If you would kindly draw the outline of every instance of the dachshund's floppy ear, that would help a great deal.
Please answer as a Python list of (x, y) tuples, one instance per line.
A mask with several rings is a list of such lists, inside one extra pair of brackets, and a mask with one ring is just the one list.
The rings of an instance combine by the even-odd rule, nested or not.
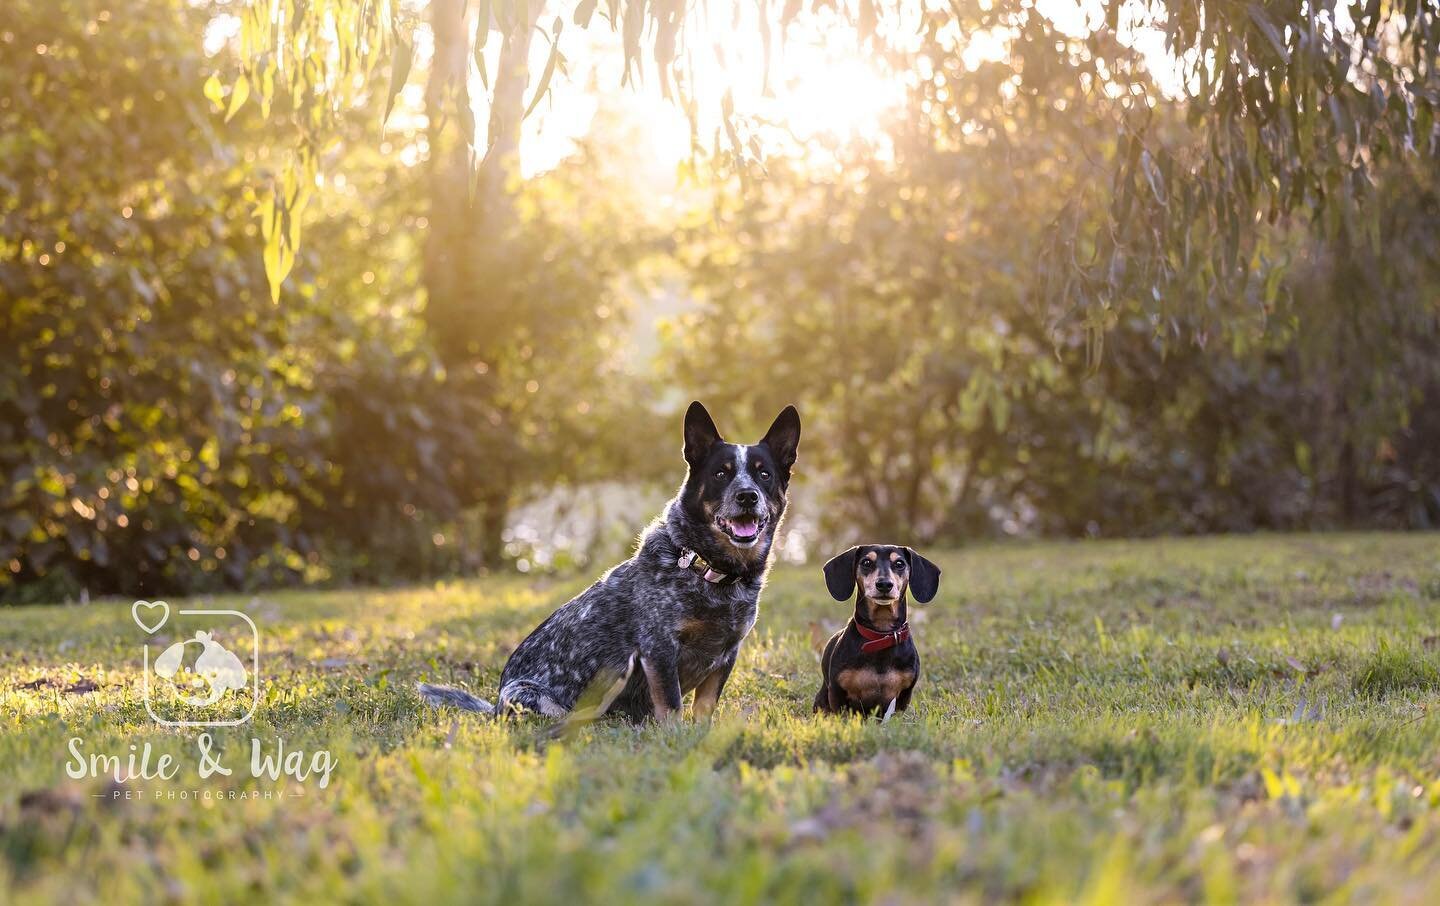
[(827, 562), (823, 569), (828, 591), (836, 601), (847, 601), (853, 594), (856, 586), (855, 577), (856, 560), (860, 547), (855, 546), (837, 555)]
[(906, 551), (910, 567), (909, 590), (916, 601), (922, 604), (929, 603), (937, 594), (941, 572), (940, 568), (914, 550), (907, 547)]

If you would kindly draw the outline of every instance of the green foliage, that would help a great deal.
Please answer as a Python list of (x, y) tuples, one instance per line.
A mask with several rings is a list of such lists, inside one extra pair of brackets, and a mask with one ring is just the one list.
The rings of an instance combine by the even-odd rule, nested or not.
[[(1440, 21), (1435, 4), (1266, 2), (1231, 6), (1190, 0), (1146, 0), (1148, 22), (1163, 31), (1184, 86), (1177, 105), (1152, 92), (1123, 97), (1113, 187), (1100, 204), (1110, 206), (1112, 216), (1081, 236), (1061, 230), (1053, 248), (1065, 289), (1059, 301), (1091, 314), (1124, 306), (1154, 311), (1151, 299), (1173, 299), (1161, 312), (1187, 311), (1194, 329), (1203, 332), (1224, 331), (1235, 305), (1262, 295), (1261, 305), (1272, 306), (1274, 283), (1267, 272), (1283, 263), (1264, 257), (1264, 224), (1288, 217), (1331, 239), (1345, 230), (1366, 237), (1372, 250), (1381, 248), (1378, 178), (1388, 167), (1413, 156), (1433, 167), (1440, 149), (1435, 131), (1438, 76), (1432, 63), (1440, 46)], [(1108, 3), (1111, 28), (1122, 18), (1122, 3)], [(1083, 257), (1073, 255), (1077, 243), (1087, 250)]]
[[(1440, 523), (1437, 177), (1432, 148), (1433, 67), (1413, 65), (1434, 37), (1431, 9), (1381, 5), (1351, 14), (1373, 43), (1350, 49), (1319, 8), (1271, 2), (1236, 20), (1193, 4), (1153, 3), (1189, 72), (1185, 97), (1165, 96), (1115, 20), (1083, 37), (1063, 34), (1024, 3), (956, 4), (920, 11), (902, 36), (891, 4), (840, 4), (834, 12), (911, 81), (892, 132), (868, 148), (831, 148), (833, 173), (808, 160), (771, 159), (756, 180), (752, 125), (727, 104), (715, 151), (743, 172), (717, 189), (714, 209), (662, 243), (644, 198), (624, 198), (607, 168), (616, 148), (595, 145), (539, 180), (516, 180), (515, 125), (566, 69), (561, 28), (525, 4), (434, 2), (424, 131), (390, 114), (416, 60), (403, 5), (346, 0), (204, 5), (161, 0), (121, 10), (95, 0), (21, 0), (0, 23), (0, 337), (0, 599), (212, 591), (301, 580), (368, 581), (492, 570), (519, 550), (505, 530), (517, 507), (593, 482), (674, 480), (670, 411), (697, 395), (734, 410), (734, 428), (797, 400), (806, 411), (804, 513), (832, 530), (953, 541), (991, 532), (1124, 533)], [(581, 3), (572, 21), (620, 30), (627, 79), (653, 74), (695, 116), (684, 79), (686, 7)], [(654, 259), (676, 253), (702, 304), (651, 300), (652, 308), (681, 309), (654, 374), (631, 322)], [(490, 149), (478, 148), (468, 79), (493, 20), (509, 49), (484, 81), (493, 98)], [(234, 46), (206, 58), (200, 39), (217, 11), (241, 14)], [(1003, 58), (971, 67), (958, 40), (986, 32), (1006, 46)], [(551, 45), (532, 85), (520, 64), (536, 31)], [(759, 11), (783, 25), (808, 12), (791, 3)]]
[[(977, 114), (963, 55), (974, 36), (997, 36), (1009, 46), (999, 95), (979, 95), (981, 115), (997, 98), (1050, 103), (1054, 97), (1044, 89), (1056, 70), (1070, 74), (1092, 108), (1105, 110), (1112, 151), (1093, 158), (1095, 183), (1050, 199), (1042, 300), (1055, 312), (1078, 316), (1097, 337), (1112, 326), (1121, 308), (1151, 313), (1179, 335), (1226, 330), (1257, 283), (1272, 304), (1270, 271), (1284, 262), (1263, 256), (1255, 225), (1294, 215), (1333, 237), (1350, 220), (1379, 248), (1375, 175), (1407, 155), (1433, 160), (1440, 151), (1436, 110), (1440, 15), (1432, 2), (1323, 4), (1290, 0), (1235, 5), (1215, 0), (1108, 0), (1102, 21), (1087, 8), (1084, 36), (1060, 35), (1030, 0), (915, 5), (901, 0), (836, 0), (812, 5), (811, 16), (828, 7), (867, 47), (905, 55), (918, 50), (919, 67), (903, 67), (934, 116), (964, 123)], [(394, 7), (358, 0), (305, 3), (249, 0), (239, 86), (261, 84), (261, 97), (292, 95), (301, 129), (297, 162), (313, 160), (313, 150), (364, 77), (396, 46), (389, 91), (393, 98), (409, 71), (410, 50)], [(596, 20), (597, 3), (586, 0), (575, 7), (574, 22), (585, 29), (600, 20), (621, 36), (624, 82), (639, 82), (649, 49), (661, 90), (688, 113), (696, 149), (699, 118), (685, 63), (705, 41), (691, 39), (702, 11), (675, 0), (612, 0)], [(459, 58), (475, 60), (493, 105), (505, 103), (491, 87), (481, 56), (493, 18), (503, 34), (528, 34), (540, 13), (522, 1), (486, 2)], [(714, 157), (746, 174), (765, 169), (728, 91), (721, 101)], [(1146, 29), (1162, 33), (1175, 65), (1167, 92), (1155, 88), (1131, 47)], [(795, 0), (762, 0), (757, 7), (759, 37), (771, 53), (773, 21), (780, 35), (806, 11)], [(527, 113), (548, 89), (558, 59), (561, 18), (552, 27), (552, 50)], [(490, 148), (514, 136), (520, 117), (491, 117)], [(443, 0), (433, 18), (466, 19), (466, 4)], [(463, 117), (472, 119), (466, 78), (453, 81)], [(473, 121), (464, 136), (473, 143)]]
[[(0, 380), (0, 598), (30, 600), (112, 592), (141, 595), (247, 587), (305, 578), (337, 581), (444, 574), (499, 566), (498, 554), (464, 542), (482, 534), (472, 511), (490, 497), (523, 502), (540, 481), (589, 481), (612, 456), (628, 456), (643, 399), (616, 363), (627, 311), (609, 284), (625, 261), (616, 234), (597, 226), (614, 213), (602, 200), (577, 201), (589, 178), (584, 160), (526, 188), (520, 218), (526, 240), (506, 253), (514, 275), (495, 284), (512, 312), (531, 294), (547, 302), (496, 345), (492, 372), (449, 372), (425, 328), (418, 258), (426, 208), (419, 173), (380, 148), (372, 129), (332, 152), (346, 161), (346, 180), (286, 182), (287, 197), (305, 196), (316, 219), (282, 305), (274, 305), (261, 251), (277, 232), (298, 230), (298, 219), (276, 222), (252, 174), (285, 159), (243, 105), (219, 104), (200, 43), (210, 11), (176, 0), (119, 11), (98, 0), (35, 1), (8, 6), (1, 39), (9, 51), (0, 72), (0, 332), (6, 341)], [(416, 138), (395, 132), (396, 146)]]
[[(5, 474), (1, 588), (54, 576), (49, 594), (70, 593), (90, 584), (138, 589), (260, 579), (287, 571), (287, 552), (299, 547), (289, 518), (300, 492), (323, 468), (313, 444), (296, 443), (301, 426), (316, 415), (311, 369), (290, 357), (289, 332), (304, 312), (273, 317), (248, 216), (253, 200), (225, 128), (205, 111), (203, 61), (194, 42), (206, 19), (187, 3), (152, 3), (120, 14), (97, 0), (10, 4), (5, 22), (6, 64), (0, 68), (0, 142), (7, 185), (0, 198), (0, 275), (6, 355), (0, 365), (0, 473)], [(194, 572), (194, 584), (176, 576)]]
[[(464, 683), (489, 695), (510, 647), (587, 579), (553, 585), (506, 578), (419, 588), (268, 595), (215, 601), (250, 612), (261, 626), (264, 699), (253, 725), (212, 733), (234, 776), (196, 780), (193, 736), (153, 725), (141, 704), (140, 663), (127, 601), (13, 611), (0, 624), (0, 745), (0, 897), (9, 902), (295, 899), (360, 902), (954, 902), (1433, 900), (1440, 814), (1434, 759), (1440, 736), (1432, 686), (1401, 681), (1380, 698), (1354, 688), (1384, 650), (1424, 659), (1415, 636), (1434, 632), (1440, 609), (1418, 590), (1436, 580), (1440, 550), (1434, 535), (1308, 536), (993, 546), (962, 553), (927, 551), (946, 571), (939, 597), (913, 623), (925, 670), (910, 712), (884, 725), (809, 715), (819, 673), (815, 645), (844, 615), (811, 567), (778, 567), (712, 727), (601, 724), (547, 743), (541, 721), (496, 722), (422, 707), (412, 689), (419, 678)], [(120, 752), (149, 743), (184, 766), (176, 780), (128, 783), (142, 799), (110, 799), (107, 780), (70, 782), (63, 771), (73, 735), (91, 752)], [(339, 762), (329, 787), (248, 779), (250, 738), (268, 748), (330, 750)], [(154, 799), (155, 791), (279, 791), (283, 797), (242, 802)]]
[[(1061, 35), (1034, 20), (1012, 38), (1011, 52), (1029, 60), (1018, 83), (1013, 61), (982, 64), (973, 71), (933, 50), (913, 58), (947, 93), (921, 89), (895, 118), (885, 156), (861, 146), (840, 147), (833, 170), (810, 161), (773, 161), (765, 181), (729, 188), (711, 218), (693, 225), (683, 249), (700, 304), (675, 324), (671, 347), (681, 375), (702, 394), (760, 412), (796, 398), (808, 416), (806, 467), (822, 473), (824, 521), (834, 533), (952, 541), (991, 531), (1135, 534), (1375, 524), (1424, 528), (1440, 525), (1440, 435), (1431, 413), (1440, 392), (1440, 312), (1434, 307), (1437, 169), (1433, 160), (1414, 159), (1379, 172), (1373, 210), (1383, 243), (1377, 251), (1359, 224), (1345, 224), (1333, 238), (1291, 226), (1255, 229), (1250, 262), (1293, 260), (1289, 270), (1245, 285), (1225, 331), (1175, 341), (1209, 303), (1202, 288), (1155, 290), (1150, 307), (1104, 306), (1056, 317), (1047, 301), (1058, 255), (1088, 261), (1092, 250), (1054, 248), (1054, 200), (1109, 196), (1109, 164), (1126, 150), (1113, 133), (1113, 97), (1087, 87), (1102, 56), (1112, 73), (1133, 73), (1127, 91), (1150, 90), (1131, 52), (1093, 39), (1066, 63), (1047, 56)], [(1076, 205), (1077, 224), (1104, 230), (1107, 213)], [(1120, 256), (1117, 280), (1145, 259)]]
[[(281, 286), (291, 272), (300, 248), (305, 209), (311, 199), (321, 156), (343, 127), (340, 118), (357, 104), (378, 61), (393, 52), (391, 84), (381, 122), (388, 120), (396, 94), (403, 86), (413, 58), (413, 39), (401, 32), (401, 8), (389, 0), (330, 0), (249, 3), (240, 12), (239, 51), (246, 64), (235, 78), (223, 107), (227, 121), (235, 116), (253, 93), (265, 119), (289, 141), (276, 144), (287, 151), (277, 169), (267, 174), (259, 208), (263, 225), (263, 262), (273, 301), (279, 302)], [(206, 90), (218, 108), (222, 106), (219, 78), (213, 74)]]

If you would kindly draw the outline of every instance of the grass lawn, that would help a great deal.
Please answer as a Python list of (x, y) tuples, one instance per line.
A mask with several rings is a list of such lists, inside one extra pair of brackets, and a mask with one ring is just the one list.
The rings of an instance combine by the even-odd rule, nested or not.
[[(884, 725), (809, 715), (818, 680), (817, 647), (848, 613), (825, 594), (818, 566), (777, 568), (713, 726), (602, 724), (550, 743), (541, 722), (498, 722), (421, 707), (412, 688), (418, 679), (464, 684), (490, 699), (506, 654), (546, 613), (589, 582), (508, 578), (400, 590), (270, 594), (170, 604), (242, 608), (260, 625), (262, 702), (251, 724), (212, 731), (213, 749), (233, 775), (196, 779), (198, 729), (157, 726), (142, 705), (140, 647), (128, 600), (0, 611), (0, 902), (234, 902), (243, 897), (349, 901), (784, 902), (1313, 900), (1435, 902), (1440, 896), (1440, 692), (1440, 536), (1287, 536), (983, 547), (933, 557), (946, 570), (937, 600), (912, 620), (924, 668), (911, 711)], [(89, 753), (129, 754), (131, 744), (174, 755), (181, 771), (173, 781), (68, 778), (72, 737)], [(250, 777), (251, 737), (267, 752), (329, 750), (336, 762), (330, 783)]]

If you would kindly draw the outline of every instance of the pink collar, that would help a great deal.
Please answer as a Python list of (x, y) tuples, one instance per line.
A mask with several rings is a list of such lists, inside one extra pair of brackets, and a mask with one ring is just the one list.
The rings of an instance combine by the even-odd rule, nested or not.
[(719, 585), (731, 584), (739, 579), (739, 575), (729, 575), (716, 570), (696, 552), (687, 548), (681, 548), (681, 555), (677, 562), (677, 567), (694, 572), (702, 577), (706, 582)]

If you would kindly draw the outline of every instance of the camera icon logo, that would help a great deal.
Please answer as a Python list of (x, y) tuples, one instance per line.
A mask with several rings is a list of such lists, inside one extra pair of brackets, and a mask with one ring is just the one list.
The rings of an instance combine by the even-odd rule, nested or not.
[[(259, 701), (259, 645), (257, 625), (244, 613), (232, 610), (181, 609), (173, 621), (170, 606), (164, 602), (135, 601), (131, 615), (147, 636), (143, 644), (144, 698), (147, 712), (156, 723), (166, 726), (224, 727), (243, 724), (252, 717)], [(161, 633), (168, 623), (173, 633)]]

